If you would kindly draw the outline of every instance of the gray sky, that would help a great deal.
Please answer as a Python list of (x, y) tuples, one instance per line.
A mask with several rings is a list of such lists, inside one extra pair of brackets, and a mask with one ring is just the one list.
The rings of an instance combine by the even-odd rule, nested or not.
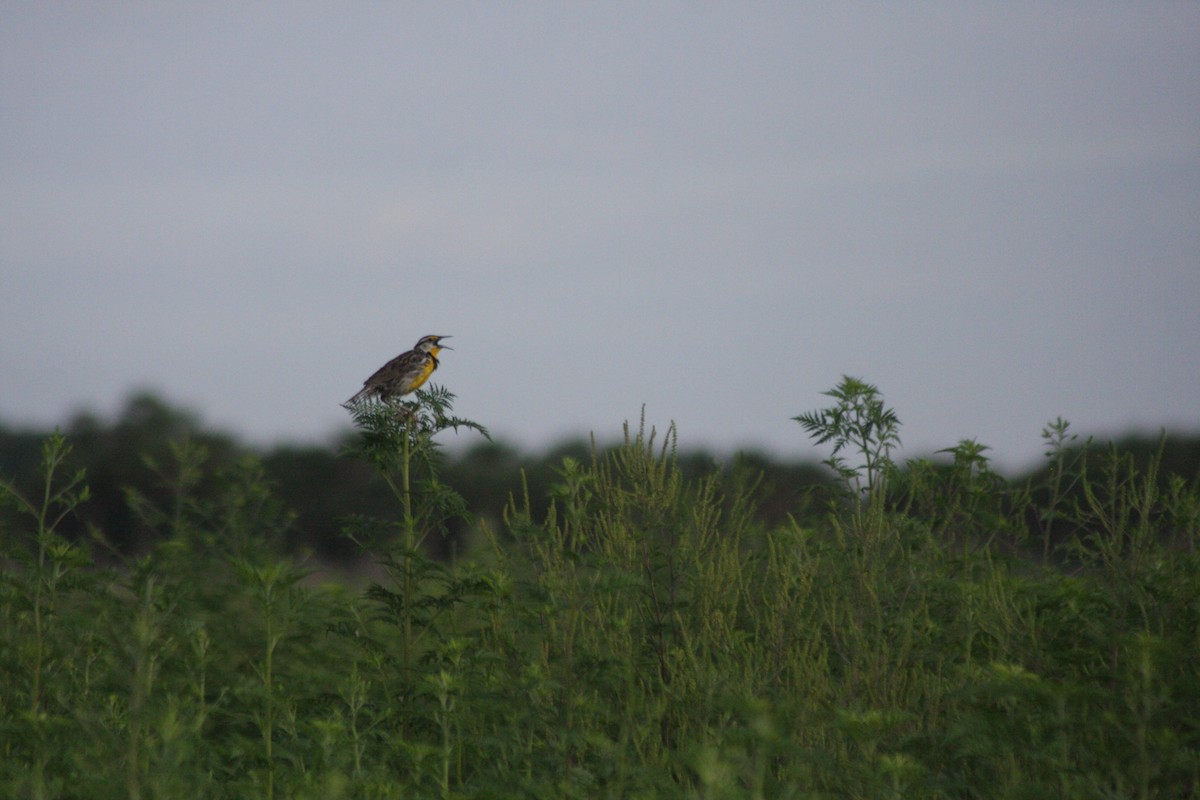
[(1060, 414), (1085, 434), (1200, 426), (1200, 3), (841, 3), (231, 4), (6, 2), (0, 14), (0, 422), (51, 426), (83, 408), (113, 414), (131, 389), (146, 387), (255, 443), (324, 439), (348, 423), (339, 406), (375, 368), (428, 333), (454, 335), (436, 378), (459, 396), (456, 411), (529, 448), (575, 434), (614, 435), (642, 409), (660, 429), (674, 419), (683, 446), (764, 447), (782, 456), (821, 457), (791, 417), (826, 404), (821, 394), (847, 373), (878, 384), (902, 420), (909, 457), (976, 436), (1008, 467), (1037, 460), (1042, 426)]

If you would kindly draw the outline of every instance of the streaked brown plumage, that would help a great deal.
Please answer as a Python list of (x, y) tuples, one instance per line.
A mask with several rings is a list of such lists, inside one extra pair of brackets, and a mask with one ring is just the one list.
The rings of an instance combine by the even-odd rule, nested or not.
[(429, 335), (420, 339), (413, 349), (395, 357), (364, 381), (363, 388), (347, 401), (344, 405), (353, 405), (375, 394), (383, 403), (413, 392), (426, 382), (439, 365), (437, 356), (441, 349), (450, 349), (439, 344), (440, 340), (451, 337)]

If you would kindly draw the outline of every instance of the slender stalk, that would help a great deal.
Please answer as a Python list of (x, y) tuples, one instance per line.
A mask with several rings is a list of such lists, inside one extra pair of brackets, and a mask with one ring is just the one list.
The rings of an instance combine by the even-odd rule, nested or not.
[(42, 672), (45, 656), (45, 630), (43, 589), (45, 585), (47, 541), (50, 533), (47, 528), (46, 521), (51, 501), (51, 483), (57, 463), (56, 459), (47, 461), (43, 500), (40, 510), (36, 511), (38, 551), (38, 565), (33, 609), (35, 644), (35, 656), (30, 701), (30, 711), (36, 717), (40, 707)]
[(403, 511), (404, 562), (403, 591), (404, 602), (403, 637), (404, 642), (402, 657), (403, 668), (406, 678), (410, 676), (412, 648), (412, 610), (415, 599), (414, 593), (413, 554), (416, 543), (416, 524), (412, 506), (410, 467), (411, 461), (411, 428), (412, 418), (403, 425), (403, 443), (400, 467), (401, 475), (401, 499)]
[(263, 736), (267, 763), (267, 783), (266, 798), (273, 798), (274, 784), (273, 735), (274, 721), (273, 680), (273, 653), (275, 645), (275, 639), (273, 605), (273, 586), (268, 585), (267, 590), (266, 615), (266, 647), (263, 678), (265, 691)]

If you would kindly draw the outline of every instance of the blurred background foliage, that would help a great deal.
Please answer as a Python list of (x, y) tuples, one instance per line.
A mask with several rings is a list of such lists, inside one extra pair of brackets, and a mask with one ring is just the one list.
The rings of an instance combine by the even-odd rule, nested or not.
[[(357, 545), (342, 535), (346, 521), (355, 516), (385, 518), (395, 514), (395, 498), (369, 463), (345, 453), (355, 437), (351, 430), (326, 445), (285, 443), (256, 449), (230, 434), (207, 427), (199, 415), (150, 392), (132, 394), (114, 418), (108, 420), (89, 412), (79, 413), (60, 428), (72, 444), (71, 467), (86, 470), (91, 499), (63, 522), (62, 533), (72, 537), (86, 537), (90, 531), (103, 531), (109, 544), (125, 555), (145, 551), (159, 540), (163, 533), (137, 513), (131, 494), (166, 509), (182, 491), (176, 448), (183, 442), (202, 453), (203, 463), (187, 493), (201, 502), (212, 500), (225, 476), (247, 459), (259, 463), (277, 501), (293, 515), (282, 544), (290, 554), (312, 553), (324, 562), (352, 568), (361, 554)], [(544, 516), (565, 458), (587, 463), (593, 457), (593, 443), (582, 435), (538, 452), (528, 452), (507, 441), (465, 437), (467, 446), (441, 450), (440, 479), (464, 497), (474, 520), (458, 520), (446, 535), (427, 543), (432, 555), (444, 558), (466, 549), (477, 521), (498, 522), (504, 505), (515, 495), (527, 493), (535, 519)], [(714, 453), (700, 448), (678, 452), (677, 464), (686, 479), (719, 472), (731, 480), (751, 483), (757, 516), (767, 528), (828, 512), (827, 492), (835, 477), (815, 452), (811, 460), (783, 460), (762, 452)], [(1060, 457), (1073, 464), (1090, 452), (1113, 449), (1144, 466), (1161, 449), (1160, 475), (1200, 477), (1200, 436), (1151, 437), (1132, 433), (1111, 443), (1069, 442)], [(52, 431), (10, 428), (0, 421), (0, 474), (23, 492), (35, 492), (42, 443)], [(1048, 475), (1055, 465), (1051, 461), (1025, 474), (1004, 477), (1012, 486), (1029, 485), (1034, 506), (1049, 504)], [(1057, 502), (1082, 502), (1078, 487), (1067, 485)], [(952, 470), (950, 456), (922, 461), (933, 470)], [(594, 446), (600, 457), (618, 446), (617, 439)], [(0, 509), (5, 531), (17, 524), (8, 509)]]

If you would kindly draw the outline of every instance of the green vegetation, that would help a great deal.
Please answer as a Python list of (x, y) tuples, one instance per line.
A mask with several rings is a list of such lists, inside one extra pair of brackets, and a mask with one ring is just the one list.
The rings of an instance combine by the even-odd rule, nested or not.
[[(0, 555), (5, 565), (0, 591), (0, 791), (7, 797), (453, 798), (1190, 797), (1200, 794), (1200, 476), (1171, 468), (1166, 444), (1148, 452), (1076, 446), (1064, 420), (1046, 427), (1047, 469), (1020, 483), (992, 471), (983, 445), (968, 439), (946, 450), (944, 459), (895, 462), (901, 422), (872, 385), (848, 377), (829, 394), (832, 406), (796, 417), (805, 433), (832, 446), (833, 481), (814, 483), (805, 499), (767, 485), (754, 465), (702, 469), (678, 450), (675, 431), (627, 425), (620, 446), (562, 453), (544, 489), (518, 479), (502, 511), (475, 520), (437, 444), (446, 429), (487, 432), (451, 413), (452, 396), (434, 386), (398, 411), (371, 404), (355, 410), (358, 432), (342, 462), (373, 475), (309, 483), (309, 495), (358, 483), (384, 490), (340, 518), (345, 535), (376, 564), (366, 589), (315, 579), (295, 554), (295, 511), (278, 499), (267, 463), (160, 415), (167, 437), (146, 442), (135, 472), (154, 481), (94, 480), (73, 465), (72, 446), (110, 433), (86, 426), (44, 439), (19, 474), (0, 482)], [(100, 491), (121, 494), (122, 508), (97, 519), (86, 511)], [(795, 496), (792, 514), (760, 509)], [(482, 453), (505, 462), (504, 450), (485, 444)]]

